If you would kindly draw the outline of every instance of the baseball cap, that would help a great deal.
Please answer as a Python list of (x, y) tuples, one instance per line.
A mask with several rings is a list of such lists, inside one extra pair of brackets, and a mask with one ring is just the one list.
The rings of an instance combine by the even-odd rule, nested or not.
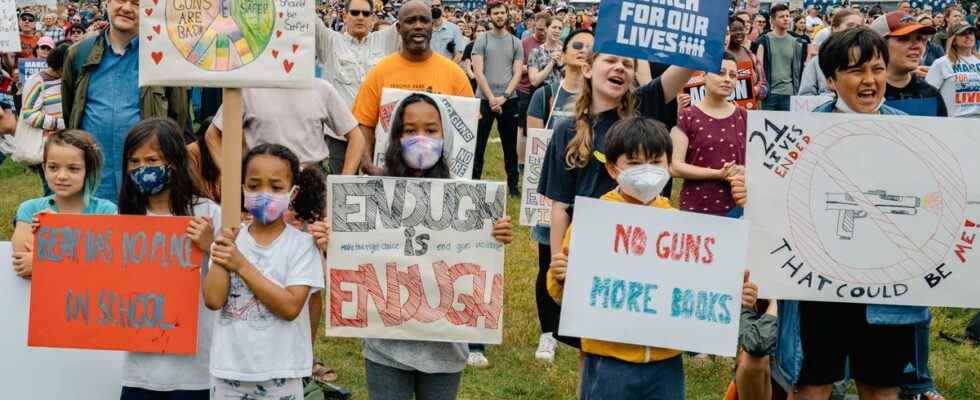
[(960, 35), (972, 30), (975, 35), (977, 33), (977, 29), (972, 25), (962, 22), (956, 25), (955, 25), (949, 29), (950, 34), (954, 36)]
[(932, 27), (924, 25), (918, 23), (915, 17), (902, 11), (893, 11), (880, 16), (873, 21), (870, 26), (872, 29), (884, 37), (898, 37), (905, 36), (918, 31), (923, 31), (923, 33), (931, 35), (936, 33), (936, 29)]
[(55, 43), (52, 37), (48, 36), (44, 36), (39, 39), (37, 43), (38, 48), (39, 47), (46, 46), (53, 49), (55, 44)]

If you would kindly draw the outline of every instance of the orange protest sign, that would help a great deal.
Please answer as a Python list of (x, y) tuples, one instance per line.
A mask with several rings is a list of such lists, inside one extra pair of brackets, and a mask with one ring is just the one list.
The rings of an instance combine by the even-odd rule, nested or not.
[(200, 290), (202, 253), (185, 233), (190, 217), (109, 216), (100, 215), (43, 214), (35, 236), (28, 334), (28, 346), (95, 349), (177, 354), (193, 354), (197, 352), (196, 339)]

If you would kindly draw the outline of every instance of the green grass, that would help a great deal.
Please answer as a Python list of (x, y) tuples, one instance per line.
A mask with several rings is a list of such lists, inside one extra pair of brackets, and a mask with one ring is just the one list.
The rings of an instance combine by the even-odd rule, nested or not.
[[(577, 351), (563, 345), (558, 350), (556, 362), (550, 365), (536, 361), (533, 355), (539, 334), (533, 286), (537, 270), (537, 245), (530, 239), (528, 228), (517, 227), (514, 243), (506, 248), (505, 283), (504, 341), (502, 345), (489, 347), (487, 353), (492, 366), (482, 370), (467, 368), (463, 378), (459, 399), (574, 399), (576, 385)], [(938, 337), (939, 331), (960, 335), (974, 310), (934, 309), (932, 336), (931, 371), (940, 389), (949, 400), (980, 399), (980, 349), (970, 345), (956, 344)], [(317, 356), (338, 372), (338, 385), (353, 391), (355, 399), (367, 399), (360, 340), (320, 337), (316, 349)], [(40, 185), (36, 174), (8, 160), (0, 169), (0, 221), (11, 221), (20, 201), (40, 195)], [(720, 400), (731, 377), (731, 360), (719, 359), (702, 365), (686, 364), (687, 398), (695, 400)], [(489, 144), (485, 180), (505, 180), (499, 142)], [(10, 224), (0, 224), (0, 240), (8, 240), (12, 231)], [(518, 202), (511, 198), (507, 212), (516, 220), (518, 213)], [(842, 328), (840, 335), (846, 339), (847, 332)]]

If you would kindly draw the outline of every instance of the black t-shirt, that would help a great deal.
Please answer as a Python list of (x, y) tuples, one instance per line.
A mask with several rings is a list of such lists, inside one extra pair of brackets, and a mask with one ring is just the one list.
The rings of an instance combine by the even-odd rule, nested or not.
[(948, 116), (946, 106), (940, 92), (935, 88), (930, 85), (923, 79), (914, 74), (909, 83), (903, 88), (898, 88), (891, 85), (887, 84), (885, 93), (886, 105), (896, 108), (910, 115), (944, 117)]
[[(603, 163), (596, 158), (595, 151), (603, 152), (605, 136), (609, 128), (620, 119), (615, 109), (600, 113), (594, 124), (592, 144), (593, 153), (585, 167), (569, 169), (565, 159), (567, 146), (575, 135), (575, 121), (571, 119), (563, 119), (556, 127), (544, 159), (541, 176), (538, 186), (539, 193), (555, 201), (572, 205), (576, 196), (598, 198), (616, 187), (617, 183), (607, 173)], [(662, 121), (672, 114), (676, 120), (676, 102), (665, 103), (660, 79), (658, 78), (637, 90), (636, 95), (639, 102), (637, 111), (640, 115)]]

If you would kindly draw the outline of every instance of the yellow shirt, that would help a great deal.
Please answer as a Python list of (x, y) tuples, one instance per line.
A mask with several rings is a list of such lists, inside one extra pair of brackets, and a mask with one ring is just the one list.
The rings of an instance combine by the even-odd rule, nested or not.
[[(591, 354), (616, 358), (627, 362), (642, 363), (664, 360), (678, 355), (682, 352), (676, 350), (604, 341), (592, 339), (581, 338), (581, 351)], [(549, 294), (556, 302), (561, 303), (563, 292), (563, 283), (559, 283), (554, 277), (550, 268), (547, 274), (547, 289)], [(606, 201), (629, 203), (619, 192), (617, 188), (603, 195), (600, 199)], [(646, 205), (652, 207), (672, 209), (668, 199), (662, 197), (658, 197)], [(568, 248), (571, 237), (571, 224), (565, 232), (562, 248)]]
[(420, 92), (467, 97), (473, 97), (473, 92), (468, 79), (464, 72), (455, 62), (435, 53), (423, 62), (413, 62), (406, 59), (398, 52), (384, 58), (369, 71), (354, 100), (353, 115), (361, 126), (373, 127), (377, 125), (383, 87)]

